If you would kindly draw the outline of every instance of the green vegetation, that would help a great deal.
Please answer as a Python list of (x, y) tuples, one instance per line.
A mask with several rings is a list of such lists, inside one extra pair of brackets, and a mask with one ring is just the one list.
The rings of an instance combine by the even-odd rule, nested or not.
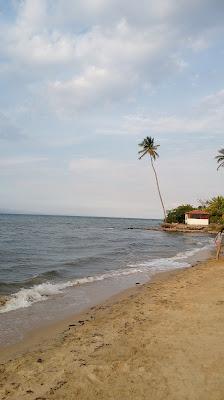
[(185, 213), (194, 209), (194, 207), (189, 204), (185, 204), (187, 205), (181, 205), (174, 209), (168, 211), (167, 218), (166, 222), (171, 223), (184, 223), (185, 221)]
[(208, 211), (210, 215), (210, 222), (213, 223), (219, 223), (223, 224), (224, 222), (224, 197), (222, 196), (218, 196), (216, 197), (211, 198), (213, 199), (208, 200), (204, 203), (206, 211)]
[(171, 223), (184, 223), (185, 219), (185, 213), (189, 211), (191, 211), (195, 209), (202, 209), (206, 211), (210, 214), (210, 223), (223, 224), (224, 224), (224, 197), (222, 196), (218, 196), (205, 201), (200, 201), (200, 205), (199, 205), (195, 207), (189, 204), (185, 205), (181, 205), (178, 207), (174, 209), (168, 211), (167, 219), (166, 222)]
[(220, 149), (222, 150), (219, 150), (219, 154), (215, 157), (217, 161), (218, 165), (217, 171), (218, 170), (219, 170), (220, 167), (224, 167), (224, 149)]
[(147, 153), (150, 157), (151, 165), (152, 166), (156, 181), (158, 193), (159, 193), (159, 196), (161, 203), (164, 215), (164, 221), (166, 221), (167, 216), (162, 197), (159, 185), (158, 177), (155, 169), (154, 162), (159, 156), (157, 150), (159, 146), (154, 143), (154, 138), (150, 137), (147, 136), (139, 145), (141, 148), (141, 149), (138, 153), (142, 155), (139, 158), (139, 160), (145, 156)]

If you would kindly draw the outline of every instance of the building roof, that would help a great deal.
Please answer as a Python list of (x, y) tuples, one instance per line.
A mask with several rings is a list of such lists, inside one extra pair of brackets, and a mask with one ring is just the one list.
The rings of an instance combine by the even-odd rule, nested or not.
[(205, 215), (209, 216), (209, 213), (207, 211), (203, 210), (193, 210), (186, 213), (186, 214), (201, 215)]

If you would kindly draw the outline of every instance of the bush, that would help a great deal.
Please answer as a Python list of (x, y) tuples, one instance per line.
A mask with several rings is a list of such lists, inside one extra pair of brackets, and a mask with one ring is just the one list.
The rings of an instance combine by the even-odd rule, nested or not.
[[(206, 210), (209, 214), (210, 216), (210, 223), (213, 224), (224, 224), (224, 197), (222, 196), (218, 196), (205, 201), (200, 201), (201, 204), (196, 208)], [(185, 221), (185, 213), (192, 210), (197, 209), (191, 205), (189, 204), (185, 204), (187, 205), (181, 205), (175, 209), (169, 210), (167, 214), (167, 218), (166, 222), (169, 223), (184, 223)]]
[(184, 223), (185, 221), (185, 214), (186, 212), (194, 210), (194, 208), (189, 204), (185, 204), (187, 205), (181, 205), (178, 207), (174, 209), (168, 211), (167, 218), (166, 222), (171, 223)]
[(217, 223), (222, 224), (224, 220), (224, 197), (222, 196), (217, 196), (206, 202), (206, 210), (209, 212), (210, 216), (210, 222), (213, 223)]

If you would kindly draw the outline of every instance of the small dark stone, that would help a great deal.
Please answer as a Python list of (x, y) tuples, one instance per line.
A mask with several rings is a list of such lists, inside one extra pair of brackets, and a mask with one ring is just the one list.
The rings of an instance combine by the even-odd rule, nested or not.
[(39, 358), (37, 360), (38, 363), (42, 363), (43, 361), (43, 359)]
[(36, 397), (35, 400), (47, 400), (46, 397)]
[(25, 392), (27, 393), (33, 393), (33, 390), (30, 389)]
[(35, 400), (47, 400), (47, 398), (45, 397), (36, 397)]
[(139, 285), (141, 283), (137, 282), (136, 281), (136, 285)]
[(73, 327), (77, 325), (75, 324), (69, 324), (69, 327)]

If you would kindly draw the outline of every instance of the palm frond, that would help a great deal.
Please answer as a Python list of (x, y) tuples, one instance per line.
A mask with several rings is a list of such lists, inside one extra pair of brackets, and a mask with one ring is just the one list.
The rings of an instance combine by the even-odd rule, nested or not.
[(218, 171), (220, 167), (224, 167), (224, 148), (223, 148), (219, 150), (219, 153), (216, 157), (215, 155), (215, 160), (216, 158), (218, 165), (219, 163), (217, 170)]
[(220, 164), (217, 169), (218, 171), (220, 167), (224, 167), (224, 161), (221, 163)]
[(156, 160), (156, 158), (159, 158), (159, 155), (155, 150), (151, 155), (154, 160)]
[[(140, 161), (141, 159), (142, 158), (146, 155), (148, 151), (144, 151), (144, 152), (139, 158)], [(140, 153), (140, 152), (139, 151), (139, 153)]]
[(154, 160), (159, 157), (157, 150), (159, 146), (154, 143), (154, 138), (148, 136), (144, 138), (144, 140), (138, 145), (142, 148), (141, 149), (138, 153), (143, 155), (138, 159), (141, 159), (144, 155), (148, 153), (152, 158)]
[(146, 151), (146, 149), (141, 149), (143, 150), (139, 150), (138, 153), (140, 154)]
[(218, 163), (222, 162), (223, 160), (224, 162), (224, 156), (217, 156), (216, 158)]

